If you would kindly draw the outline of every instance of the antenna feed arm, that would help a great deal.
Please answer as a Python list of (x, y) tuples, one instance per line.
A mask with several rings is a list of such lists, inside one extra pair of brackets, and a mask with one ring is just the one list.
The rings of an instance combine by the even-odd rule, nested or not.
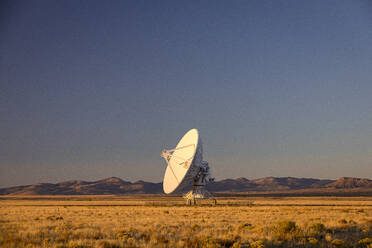
[(165, 159), (167, 163), (168, 163), (172, 155), (169, 151), (170, 150), (162, 150), (161, 155), (161, 157)]

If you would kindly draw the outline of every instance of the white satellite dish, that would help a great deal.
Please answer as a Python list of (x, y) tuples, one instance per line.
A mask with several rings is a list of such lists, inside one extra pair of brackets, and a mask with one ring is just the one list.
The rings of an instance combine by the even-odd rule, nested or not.
[(167, 163), (167, 167), (165, 173), (163, 183), (163, 189), (166, 194), (169, 194), (180, 191), (189, 185), (192, 185), (192, 190), (185, 194), (184, 197), (189, 205), (193, 203), (195, 204), (197, 199), (213, 199), (215, 204), (216, 202), (215, 198), (204, 188), (208, 181), (212, 181), (214, 180), (210, 175), (210, 171), (208, 163), (209, 162), (203, 161), (202, 154), (202, 143), (197, 129), (191, 129), (185, 134), (174, 149), (166, 150), (162, 151), (161, 155)]

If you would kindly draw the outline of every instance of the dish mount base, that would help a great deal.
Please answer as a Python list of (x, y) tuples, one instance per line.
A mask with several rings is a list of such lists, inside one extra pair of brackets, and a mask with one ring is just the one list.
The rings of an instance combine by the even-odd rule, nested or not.
[(216, 205), (216, 200), (212, 194), (208, 191), (205, 189), (205, 185), (193, 185), (193, 186), (192, 190), (191, 190), (183, 196), (186, 200), (186, 205), (197, 205), (197, 203), (201, 200), (211, 200), (213, 201), (213, 205)]

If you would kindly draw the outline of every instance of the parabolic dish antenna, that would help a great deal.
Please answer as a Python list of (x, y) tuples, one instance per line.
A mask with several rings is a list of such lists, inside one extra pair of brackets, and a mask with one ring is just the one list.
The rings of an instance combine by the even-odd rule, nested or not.
[(163, 189), (166, 194), (170, 194), (174, 192), (178, 192), (190, 185), (192, 185), (192, 190), (185, 194), (184, 197), (189, 205), (193, 203), (196, 204), (196, 199), (213, 199), (215, 204), (216, 202), (215, 198), (204, 188), (207, 182), (215, 180), (210, 175), (210, 171), (208, 162), (204, 161), (202, 155), (203, 151), (202, 147), (202, 143), (197, 129), (191, 129), (185, 134), (174, 149), (166, 150), (162, 151), (161, 155), (167, 163), (167, 167), (165, 173), (163, 183)]

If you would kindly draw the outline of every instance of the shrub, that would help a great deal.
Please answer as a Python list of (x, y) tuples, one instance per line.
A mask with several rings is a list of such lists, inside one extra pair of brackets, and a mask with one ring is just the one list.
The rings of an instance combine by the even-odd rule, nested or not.
[(348, 221), (347, 223), (347, 220), (343, 219), (341, 219), (337, 222), (341, 225), (347, 225)]
[(129, 239), (130, 238), (135, 238), (138, 232), (137, 230), (133, 229), (129, 229), (127, 230), (123, 230), (116, 233), (115, 236), (117, 239), (125, 241)]
[(235, 242), (234, 240), (230, 239), (215, 239), (214, 241), (218, 248), (219, 247), (231, 247)]
[(266, 248), (266, 247), (262, 241), (254, 241), (256, 242), (252, 242), (250, 245), (251, 248)]
[(349, 220), (349, 224), (354, 225), (358, 224), (357, 223), (357, 222), (353, 220)]
[(325, 227), (322, 223), (315, 223), (313, 224), (308, 228), (310, 235), (315, 236), (319, 235), (325, 232), (326, 228)]
[(362, 247), (372, 247), (372, 237), (368, 237), (363, 239), (362, 239), (358, 241), (358, 244)]
[(191, 228), (192, 228), (192, 231), (199, 231), (201, 229), (200, 225), (196, 224), (193, 224)]
[(316, 238), (310, 237), (307, 239), (310, 244), (318, 244), (319, 242)]
[(168, 240), (167, 236), (163, 235), (159, 235), (161, 234), (153, 236), (152, 237), (151, 239), (152, 243), (157, 244), (168, 244), (169, 242), (169, 238)]
[(275, 226), (275, 231), (279, 234), (285, 234), (294, 233), (292, 232), (296, 231), (297, 227), (295, 222), (291, 221), (283, 220), (285, 221), (280, 221), (278, 222), (276, 228)]
[(121, 245), (116, 241), (102, 240), (98, 242), (97, 248), (120, 248), (123, 246), (119, 246)]
[(332, 235), (328, 233), (328, 234), (325, 235), (325, 240), (327, 241), (331, 241), (332, 239)]
[(242, 247), (240, 243), (239, 242), (235, 242), (231, 247), (232, 248), (241, 248)]
[(82, 242), (76, 241), (75, 242), (71, 242), (67, 244), (69, 245), (66, 247), (71, 248), (90, 248), (93, 246), (89, 245), (88, 245)]
[(56, 248), (67, 248), (67, 246), (63, 244), (57, 244), (53, 247)]
[[(195, 248), (193, 247), (212, 248), (220, 248), (231, 247), (235, 244), (235, 240), (229, 239), (218, 239), (207, 236), (208, 237), (195, 237), (195, 236), (189, 238), (182, 243), (184, 243), (183, 247), (190, 247)], [(245, 246), (235, 246), (243, 248)]]
[(297, 224), (293, 221), (283, 220), (285, 221), (279, 221), (273, 229), (274, 233), (280, 241), (281, 240), (287, 240), (292, 239), (297, 236), (298, 236), (299, 232), (300, 231), (296, 225)]
[(244, 243), (236, 242), (230, 247), (233, 248), (251, 248), (250, 244), (248, 243)]
[(339, 239), (335, 239), (331, 242), (333, 246), (338, 247), (344, 247), (345, 246), (345, 242)]
[(239, 225), (239, 229), (241, 230), (244, 229), (252, 229), (253, 227), (253, 225), (249, 223), (243, 223)]

